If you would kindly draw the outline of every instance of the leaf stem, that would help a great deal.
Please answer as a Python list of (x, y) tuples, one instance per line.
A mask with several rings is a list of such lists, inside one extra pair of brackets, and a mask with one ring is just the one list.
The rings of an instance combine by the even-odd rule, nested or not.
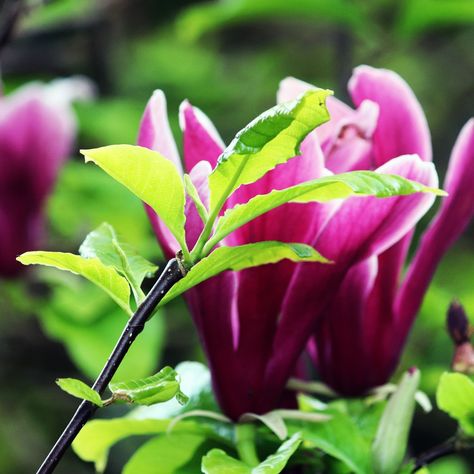
[[(126, 354), (138, 335), (142, 332), (146, 323), (161, 300), (174, 284), (184, 276), (182, 268), (176, 259), (172, 259), (167, 264), (157, 281), (135, 313), (129, 320), (116, 345), (92, 388), (102, 394), (117, 370)], [(48, 474), (52, 473), (66, 451), (82, 428), (95, 412), (98, 407), (87, 401), (83, 401), (79, 406), (65, 429), (58, 439), (56, 443), (39, 468), (36, 474)]]
[(241, 460), (250, 466), (255, 467), (260, 463), (256, 449), (255, 442), (255, 425), (252, 423), (239, 423), (235, 425), (235, 434), (237, 451)]
[[(233, 192), (235, 184), (242, 171), (245, 166), (245, 160), (242, 160), (233, 177), (229, 182), (226, 188), (219, 198), (219, 199), (215, 206), (211, 210), (209, 217), (203, 230), (196, 244), (192, 250), (191, 255), (193, 263), (202, 258), (203, 249), (210, 236), (211, 236), (214, 225), (219, 213), (230, 194)], [(212, 249), (208, 249), (209, 252)]]

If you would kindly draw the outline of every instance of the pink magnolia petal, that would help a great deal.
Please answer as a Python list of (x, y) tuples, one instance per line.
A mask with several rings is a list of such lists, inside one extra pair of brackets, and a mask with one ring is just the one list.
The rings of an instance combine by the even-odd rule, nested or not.
[(181, 173), (183, 169), (175, 141), (171, 131), (168, 119), (166, 98), (162, 90), (155, 90), (148, 103), (141, 121), (137, 143), (139, 145), (153, 150), (158, 152), (166, 158), (173, 162)]
[(368, 169), (375, 169), (372, 147), (372, 142), (371, 138), (377, 124), (379, 108), (377, 104), (367, 100), (362, 102), (360, 106), (356, 111), (340, 120), (334, 128), (333, 132), (333, 136), (328, 137), (323, 148), (326, 161), (326, 167), (335, 173), (341, 173), (349, 171)]
[(375, 162), (378, 167), (392, 158), (405, 154), (418, 154), (424, 161), (430, 161), (432, 157), (430, 135), (426, 118), (418, 101), (408, 84), (397, 73), (383, 69), (377, 69), (367, 66), (360, 66), (355, 69), (352, 77), (349, 82), (349, 91), (356, 106), (366, 99), (372, 100), (380, 105), (380, 115), (374, 137), (374, 149)]
[[(334, 129), (341, 120), (352, 115), (353, 111), (352, 109), (341, 101), (331, 95), (327, 99), (326, 103), (331, 117), (330, 121), (318, 127), (315, 132), (321, 144), (324, 145), (326, 141), (334, 134)], [(277, 103), (287, 102), (295, 99), (301, 94), (316, 87), (308, 83), (292, 77), (287, 77), (280, 82), (278, 91), (277, 92)]]
[(180, 107), (180, 123), (183, 134), (184, 155), (185, 167), (186, 170), (191, 170), (199, 161), (204, 160), (210, 163), (212, 168), (216, 167), (217, 160), (225, 147), (217, 131), (210, 120), (202, 111), (195, 107), (192, 107), (188, 101), (184, 101)]
[[(414, 195), (379, 199), (370, 197), (347, 199), (329, 221), (324, 229), (312, 244), (325, 256), (336, 262), (331, 265), (302, 263), (294, 273), (283, 305), (282, 314), (274, 342), (273, 355), (266, 374), (266, 382), (271, 390), (276, 390), (290, 374), (292, 367), (314, 326), (342, 281), (348, 269), (352, 266), (365, 259), (383, 252), (406, 234), (432, 205), (434, 198), (431, 194), (418, 194)], [(397, 174), (427, 184), (436, 185), (437, 177), (432, 164), (423, 162), (416, 156), (403, 156), (390, 161), (377, 171), (384, 173)], [(286, 337), (291, 332), (292, 338)], [(293, 317), (298, 313), (298, 318)]]
[(347, 395), (358, 394), (366, 388), (367, 379), (371, 377), (371, 366), (375, 364), (367, 350), (365, 343), (364, 333), (366, 328), (365, 318), (366, 302), (372, 290), (377, 274), (377, 257), (373, 256), (353, 266), (347, 273), (336, 295), (329, 304), (322, 317), (315, 333), (318, 365), (318, 372), (323, 380), (338, 392)]
[(426, 290), (440, 260), (452, 244), (457, 240), (474, 216), (474, 119), (470, 119), (460, 133), (453, 149), (445, 182), (445, 189), (450, 195), (442, 200), (441, 208), (423, 236), (419, 247), (414, 259), (411, 264), (396, 301), (396, 313), (401, 326), (406, 333), (408, 331), (421, 304)]
[[(185, 231), (188, 248), (192, 249), (196, 243), (204, 227), (204, 224), (198, 212), (194, 203), (188, 195), (186, 198), (185, 211), (186, 218)], [(206, 161), (199, 161), (190, 172), (190, 177), (205, 207), (208, 208), (209, 204), (209, 196), (208, 177), (212, 170), (211, 165)]]

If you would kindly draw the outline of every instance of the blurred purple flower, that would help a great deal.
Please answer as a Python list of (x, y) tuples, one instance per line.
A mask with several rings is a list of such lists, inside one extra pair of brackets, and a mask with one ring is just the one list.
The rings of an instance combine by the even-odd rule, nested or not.
[[(374, 260), (406, 236), (434, 202), (433, 195), (417, 195), (383, 199), (357, 198), (331, 204), (287, 204), (264, 215), (242, 227), (226, 238), (225, 245), (237, 245), (264, 240), (308, 243), (316, 246), (323, 254), (336, 261), (335, 265), (279, 263), (246, 270), (238, 273), (226, 272), (189, 291), (186, 297), (209, 360), (215, 391), (223, 411), (236, 420), (244, 412), (267, 412), (280, 404), (287, 380), (318, 322), (324, 319), (326, 309), (353, 266), (365, 271)], [(392, 102), (388, 110), (380, 110), (375, 100), (362, 102), (356, 112), (335, 99), (328, 100), (332, 121), (309, 135), (302, 145), (301, 156), (275, 168), (256, 183), (240, 187), (226, 205), (231, 207), (254, 196), (329, 174), (355, 169), (376, 169), (380, 172), (397, 174), (434, 186), (438, 185), (434, 166), (415, 155), (398, 156), (405, 153), (417, 153), (428, 161), (431, 153), (426, 122), (412, 93), (399, 77), (392, 73), (361, 67), (351, 82), (352, 88), (362, 74), (382, 76), (380, 94)], [(183, 133), (184, 163), (204, 203), (208, 201), (207, 177), (225, 146), (207, 117), (185, 101), (180, 108), (180, 122)], [(165, 96), (158, 90), (150, 100), (142, 121), (138, 143), (162, 153), (182, 170), (181, 162), (168, 124)], [(153, 212), (148, 209), (153, 226), (167, 257), (173, 256), (178, 249), (177, 243)], [(186, 228), (189, 248), (193, 246), (202, 229), (202, 223), (192, 202), (188, 199)], [(287, 79), (280, 85), (279, 101), (289, 100), (310, 86), (294, 79)]]
[[(336, 266), (323, 268), (317, 264), (300, 268), (293, 281), (282, 318), (291, 318), (297, 306), (300, 317), (309, 311), (316, 322), (314, 339), (311, 346), (316, 365), (323, 380), (342, 395), (359, 395), (376, 386), (387, 382), (398, 362), (409, 332), (440, 259), (465, 229), (474, 213), (474, 121), (470, 119), (461, 132), (452, 153), (444, 187), (450, 196), (443, 200), (439, 211), (422, 238), (402, 283), (400, 279), (417, 219), (423, 215), (410, 201), (419, 198), (403, 198), (395, 210), (399, 216), (388, 213), (380, 220), (387, 201), (375, 203), (367, 208), (361, 200), (351, 199), (344, 203), (333, 218), (312, 243), (325, 256), (336, 260)], [(392, 159), (400, 154), (416, 153), (426, 162), (431, 160), (430, 135), (422, 109), (408, 85), (393, 72), (362, 66), (357, 68), (349, 83), (349, 91), (358, 109), (354, 112), (334, 100), (335, 115), (322, 132), (321, 143), (328, 168), (335, 172), (382, 167), (398, 174), (397, 167), (403, 165), (404, 175), (419, 181), (434, 184), (434, 171), (415, 157)], [(281, 86), (283, 92), (290, 95), (301, 89), (302, 83), (289, 80)], [(372, 221), (379, 227), (364, 243)], [(388, 231), (390, 220), (395, 226)], [(335, 277), (339, 285), (332, 283)]]
[(23, 252), (36, 249), (40, 244), (44, 221), (44, 209), (47, 198), (51, 192), (61, 165), (70, 152), (76, 132), (76, 121), (69, 102), (76, 98), (88, 98), (92, 92), (91, 83), (82, 77), (54, 81), (48, 85), (33, 83), (24, 86), (9, 96), (0, 97), (0, 277), (15, 277), (24, 267), (16, 261), (16, 257)]

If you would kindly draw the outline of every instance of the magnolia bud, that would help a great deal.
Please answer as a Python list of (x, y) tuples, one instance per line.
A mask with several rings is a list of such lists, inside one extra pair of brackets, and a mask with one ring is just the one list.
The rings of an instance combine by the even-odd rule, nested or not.
[(454, 300), (450, 305), (447, 316), (447, 328), (450, 335), (452, 339), (456, 345), (463, 344), (470, 341), (470, 335), (469, 322), (467, 316), (463, 307), (458, 301)]

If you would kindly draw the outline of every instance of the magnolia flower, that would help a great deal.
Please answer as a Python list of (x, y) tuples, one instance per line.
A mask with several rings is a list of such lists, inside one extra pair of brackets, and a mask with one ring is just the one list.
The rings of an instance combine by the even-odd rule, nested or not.
[[(387, 202), (373, 201), (369, 207), (360, 200), (350, 199), (342, 205), (328, 224), (311, 243), (324, 255), (337, 261), (334, 267), (326, 267), (316, 264), (299, 268), (293, 279), (283, 311), (282, 320), (288, 319), (288, 332), (298, 307), (299, 320), (307, 318), (316, 322), (311, 349), (321, 378), (339, 393), (346, 395), (359, 395), (376, 386), (387, 382), (396, 366), (410, 330), (431, 279), (442, 256), (461, 234), (474, 214), (474, 120), (471, 119), (462, 130), (452, 152), (444, 188), (450, 194), (443, 201), (437, 214), (423, 237), (402, 282), (400, 278), (414, 231), (414, 225), (423, 212), (416, 211), (416, 206), (422, 206), (419, 198), (402, 198), (395, 211), (397, 216), (383, 211)], [(430, 135), (422, 109), (408, 85), (393, 72), (362, 66), (356, 69), (349, 83), (349, 91), (357, 108), (353, 110), (335, 99), (328, 106), (333, 109), (332, 119), (317, 132), (328, 168), (334, 172), (381, 167), (421, 181), (433, 183), (435, 176), (430, 164), (431, 156)], [(281, 94), (290, 96), (309, 86), (290, 78), (282, 83)], [(419, 157), (393, 158), (406, 153), (417, 153)], [(388, 229), (388, 219), (396, 225)]]
[[(382, 199), (360, 198), (341, 204), (287, 204), (264, 215), (240, 228), (226, 238), (225, 245), (238, 245), (265, 240), (275, 240), (319, 245), (321, 252), (336, 262), (332, 265), (294, 264), (286, 261), (250, 269), (237, 273), (227, 272), (201, 284), (187, 293), (186, 298), (209, 360), (215, 392), (223, 411), (235, 420), (245, 412), (265, 413), (280, 405), (286, 383), (322, 312), (318, 305), (327, 305), (331, 294), (335, 294), (350, 266), (390, 247), (409, 231), (433, 203), (434, 197), (428, 194)], [(301, 155), (277, 167), (255, 183), (240, 187), (228, 201), (227, 208), (246, 201), (252, 197), (326, 175), (344, 170), (343, 147), (357, 155), (347, 155), (353, 169), (373, 159), (371, 141), (378, 118), (378, 105), (369, 101), (355, 111), (333, 99), (328, 106), (339, 124), (338, 135), (334, 137), (332, 124), (321, 127), (307, 137), (301, 148)], [(225, 146), (209, 120), (201, 111), (184, 102), (180, 109), (180, 122), (183, 133), (184, 164), (204, 203), (208, 202), (207, 177)], [(183, 172), (182, 165), (168, 123), (165, 98), (161, 91), (156, 91), (150, 100), (142, 120), (138, 144), (158, 151), (172, 161)], [(380, 155), (373, 167), (384, 173), (395, 173), (434, 187), (438, 184), (433, 164), (423, 162), (418, 156), (408, 155), (396, 158), (395, 150), (386, 150), (394, 159), (389, 162)], [(178, 244), (153, 212), (148, 210), (155, 232), (166, 256), (171, 257), (179, 250)], [(192, 201), (188, 200), (186, 207), (186, 224), (187, 244), (191, 249), (202, 229), (202, 223)], [(294, 98), (297, 87), (305, 90), (308, 86), (294, 80), (283, 81), (279, 101)], [(421, 145), (409, 153), (428, 153)], [(325, 229), (325, 239), (319, 239)], [(330, 166), (329, 156), (335, 167)]]
[(37, 248), (42, 234), (44, 219), (44, 209), (47, 198), (51, 192), (61, 165), (70, 152), (76, 132), (76, 121), (70, 105), (71, 100), (78, 98), (88, 98), (91, 94), (91, 84), (82, 77), (55, 81), (48, 85), (36, 83), (28, 84), (7, 97), (0, 97), (0, 276), (13, 277), (24, 267), (16, 261), (16, 257), (23, 252)]

